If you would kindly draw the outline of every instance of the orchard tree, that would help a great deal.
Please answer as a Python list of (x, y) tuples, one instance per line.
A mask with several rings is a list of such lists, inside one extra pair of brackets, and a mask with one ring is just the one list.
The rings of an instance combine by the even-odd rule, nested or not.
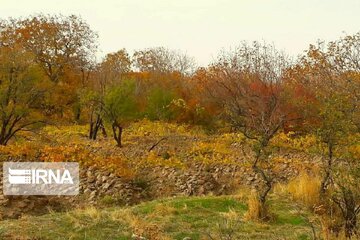
[(347, 171), (349, 164), (352, 168), (357, 169), (356, 162), (350, 157), (343, 153), (343, 149), (348, 149), (348, 146), (354, 144), (350, 136), (358, 136), (359, 132), (359, 121), (360, 103), (359, 99), (360, 75), (359, 55), (360, 45), (360, 39), (359, 34), (352, 36), (347, 36), (338, 40), (326, 44), (322, 42), (316, 45), (311, 45), (306, 55), (302, 57), (300, 61), (294, 69), (297, 75), (296, 80), (315, 98), (315, 104), (311, 107), (315, 110), (311, 118), (313, 124), (309, 125), (309, 132), (317, 136), (323, 148), (321, 152), (324, 160), (323, 171), (323, 176), (320, 188), (321, 199), (326, 200), (333, 200), (340, 208), (344, 222), (345, 236), (350, 237), (354, 234), (357, 220), (356, 218), (359, 212), (357, 205), (358, 197), (358, 191), (354, 184), (358, 179), (358, 175), (353, 171)]
[(360, 164), (356, 158), (348, 158), (340, 164), (337, 164), (334, 168), (333, 178), (334, 184), (331, 188), (332, 191), (331, 196), (331, 200), (336, 203), (340, 210), (343, 221), (345, 236), (350, 239), (354, 234), (357, 234), (358, 217), (360, 213), (360, 190), (359, 192), (360, 184)]
[(71, 68), (75, 68), (79, 70), (85, 70), (93, 62), (95, 53), (97, 48), (97, 34), (91, 30), (88, 24), (79, 17), (74, 15), (67, 16), (57, 15), (44, 15), (40, 14), (35, 16), (23, 19), (19, 19), (15, 30), (19, 35), (19, 41), (30, 51), (35, 55), (36, 60), (44, 70), (50, 80), (56, 83), (60, 81), (65, 72)]
[(360, 51), (360, 38), (355, 36), (353, 37), (349, 36), (337, 41), (331, 42), (327, 45), (321, 42), (317, 45), (311, 45), (306, 55), (302, 57), (296, 67), (293, 68), (293, 72), (298, 76), (296, 78), (298, 82), (306, 91), (314, 97), (316, 103), (311, 107), (316, 111), (313, 111), (313, 116), (310, 116), (312, 123), (309, 129), (313, 134), (317, 135), (322, 144), (326, 146), (323, 152), (326, 159), (324, 166), (324, 174), (321, 186), (320, 193), (325, 194), (326, 189), (331, 182), (335, 153), (336, 149), (341, 149), (344, 143), (342, 139), (352, 132), (359, 131), (359, 120), (360, 104), (358, 91), (360, 86), (360, 68), (354, 55), (357, 51), (355, 47)]
[(81, 90), (81, 104), (88, 111), (89, 117), (89, 138), (93, 140), (97, 139), (97, 134), (100, 129), (103, 134), (106, 138), (107, 135), (104, 124), (104, 116), (105, 115), (104, 102), (105, 94), (115, 87), (118, 87), (131, 71), (131, 60), (125, 49), (122, 49), (114, 53), (107, 54), (103, 61), (97, 65), (92, 77), (89, 81), (85, 90)]
[(46, 109), (46, 113), (50, 116), (56, 113), (63, 117), (65, 112), (74, 109), (75, 111), (75, 120), (79, 121), (80, 115), (78, 89), (86, 85), (94, 66), (95, 58), (95, 54), (97, 47), (97, 35), (90, 28), (81, 18), (74, 15), (67, 16), (57, 15), (46, 15), (40, 14), (31, 17), (15, 19), (4, 20), (6, 33), (9, 37), (11, 35), (12, 41), (24, 47), (27, 51), (32, 53), (36, 62), (41, 68), (53, 85), (53, 88), (49, 89), (52, 98), (43, 103)]
[(124, 80), (122, 83), (108, 91), (104, 99), (104, 106), (105, 118), (110, 124), (112, 129), (113, 135), (118, 147), (122, 147), (122, 136), (123, 130), (126, 125), (129, 121), (133, 120), (137, 117), (139, 112), (136, 99), (137, 90), (135, 81), (129, 80)]
[(90, 88), (86, 88), (80, 92), (80, 103), (87, 111), (88, 116), (89, 114), (89, 132), (88, 137), (92, 140), (96, 140), (99, 130), (101, 130), (103, 134), (104, 137), (107, 137), (107, 134), (104, 123), (104, 95), (99, 93), (99, 91)]
[(38, 126), (45, 121), (42, 116), (41, 104), (48, 86), (42, 81), (44, 78), (42, 72), (38, 66), (34, 61), (33, 55), (17, 45), (6, 46), (0, 46), (0, 145), (6, 145), (19, 131), (28, 131)]
[(223, 52), (219, 57), (218, 61), (209, 68), (209, 79), (205, 85), (213, 101), (219, 103), (219, 108), (223, 109), (222, 117), (237, 131), (243, 133), (246, 137), (254, 142), (253, 150), (254, 156), (252, 163), (252, 168), (256, 174), (260, 176), (264, 184), (258, 187), (258, 199), (260, 204), (259, 219), (264, 219), (268, 217), (266, 210), (266, 199), (274, 184), (274, 180), (269, 167), (269, 153), (268, 149), (270, 141), (278, 132), (284, 129), (288, 125), (293, 124), (301, 119), (292, 105), (291, 95), (292, 91), (287, 91), (283, 82), (284, 75), (289, 65), (287, 57), (270, 45), (262, 44), (255, 42), (251, 45), (244, 43), (237, 48), (232, 52)]

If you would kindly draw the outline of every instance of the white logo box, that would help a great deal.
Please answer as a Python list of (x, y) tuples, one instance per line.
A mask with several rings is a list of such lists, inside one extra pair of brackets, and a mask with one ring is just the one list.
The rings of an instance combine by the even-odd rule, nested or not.
[(79, 164), (75, 162), (54, 162), (50, 163), (46, 162), (3, 162), (3, 194), (6, 195), (77, 195), (79, 192)]

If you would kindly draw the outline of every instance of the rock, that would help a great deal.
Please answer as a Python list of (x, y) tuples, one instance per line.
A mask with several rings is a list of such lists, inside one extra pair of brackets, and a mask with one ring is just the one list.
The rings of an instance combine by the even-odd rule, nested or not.
[(89, 170), (86, 172), (86, 175), (89, 179), (89, 177), (93, 177), (93, 172)]
[(101, 179), (98, 179), (95, 183), (96, 186), (101, 186), (102, 184), (102, 183)]
[(102, 182), (105, 182), (109, 179), (108, 176), (102, 176)]
[(94, 200), (96, 196), (96, 191), (92, 191), (90, 194), (89, 200)]
[(132, 234), (131, 238), (134, 240), (148, 240), (146, 238), (139, 235), (133, 234)]
[(108, 190), (113, 183), (114, 182), (110, 183), (106, 183), (105, 186), (104, 184), (102, 188), (105, 190)]
[(87, 178), (87, 182), (90, 183), (94, 183), (96, 179), (94, 176), (91, 176)]
[(251, 182), (255, 180), (256, 178), (252, 176), (248, 176), (250, 177), (247, 177), (247, 181)]
[(200, 186), (198, 190), (198, 194), (203, 195), (206, 193), (204, 186)]
[(19, 208), (26, 208), (27, 207), (29, 203), (24, 201), (21, 201), (17, 202), (16, 206)]

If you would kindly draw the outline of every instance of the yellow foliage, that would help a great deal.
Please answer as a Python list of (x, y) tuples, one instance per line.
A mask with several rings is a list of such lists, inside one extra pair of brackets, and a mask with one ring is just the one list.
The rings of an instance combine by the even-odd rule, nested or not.
[(113, 171), (116, 175), (121, 177), (125, 179), (133, 179), (135, 176), (135, 172), (133, 168), (130, 165), (127, 160), (122, 157), (116, 156), (109, 156), (111, 157), (101, 158), (97, 157), (93, 159), (93, 164), (100, 167), (104, 168), (104, 167), (109, 169)]
[(351, 143), (346, 147), (341, 149), (346, 153), (349, 154), (349, 157), (355, 159), (360, 159), (360, 134), (355, 134), (350, 136), (346, 139), (344, 140), (348, 143)]
[(319, 149), (319, 143), (317, 139), (314, 135), (307, 135), (299, 137), (293, 137), (294, 133), (290, 132), (286, 134), (282, 132), (278, 134), (271, 140), (271, 145), (274, 146), (287, 149), (300, 150), (298, 151), (312, 152), (317, 150), (315, 149)]
[(216, 141), (212, 142), (196, 142), (190, 151), (190, 155), (194, 156), (194, 160), (197, 161), (207, 164), (219, 163), (228, 164), (234, 164), (236, 163), (234, 153), (229, 147), (228, 145), (222, 142)]
[(79, 146), (75, 144), (74, 145), (54, 146), (49, 146), (45, 145), (40, 151), (41, 151), (40, 159), (43, 161), (48, 162), (63, 162), (74, 161), (78, 162), (83, 163), (89, 160), (90, 155), (89, 151), (86, 150)]
[[(153, 122), (149, 120), (145, 119), (138, 122), (134, 123), (126, 129), (126, 132), (128, 136), (165, 136), (173, 134), (174, 135), (182, 135), (189, 136), (193, 135), (192, 129), (189, 125), (181, 124), (181, 125), (173, 123), (168, 123), (159, 121), (155, 121)], [(196, 132), (197, 135), (202, 134), (201, 132)]]
[(223, 134), (222, 134), (218, 137), (217, 138), (221, 141), (222, 141), (227, 144), (238, 143), (245, 143), (243, 142), (247, 139), (246, 138), (242, 133), (225, 133)]
[(355, 145), (348, 148), (350, 149), (348, 149), (350, 154), (351, 154), (354, 159), (360, 159), (360, 144), (357, 145)]
[(71, 136), (86, 136), (88, 133), (88, 126), (82, 125), (70, 125), (66, 126), (45, 126), (42, 130), (44, 133), (50, 136), (64, 136), (62, 137)]
[(183, 168), (186, 166), (185, 165), (181, 159), (175, 155), (173, 154), (169, 154), (169, 158), (163, 158), (165, 157), (158, 154), (154, 151), (150, 151), (141, 161), (141, 165), (145, 167), (152, 166), (162, 166), (179, 168)]
[(34, 145), (36, 144), (29, 143), (25, 142), (27, 143), (16, 143), (5, 146), (0, 146), (0, 155), (4, 155), (12, 157), (25, 157), (34, 158), (37, 152), (38, 146)]
[(40, 160), (47, 162), (65, 162), (70, 161), (79, 162), (80, 164), (96, 166), (100, 168), (105, 168), (110, 170), (117, 175), (125, 178), (130, 179), (134, 177), (135, 173), (129, 165), (128, 160), (123, 157), (119, 156), (108, 156), (94, 155), (88, 150), (78, 145), (66, 145), (62, 146), (43, 146), (45, 147), (39, 151), (41, 151)]

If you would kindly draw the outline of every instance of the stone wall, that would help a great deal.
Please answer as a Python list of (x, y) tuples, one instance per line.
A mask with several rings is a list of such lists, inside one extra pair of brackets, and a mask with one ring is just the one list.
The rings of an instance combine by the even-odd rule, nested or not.
[[(4, 196), (2, 193), (2, 182), (0, 182), (0, 218), (15, 218), (27, 213), (36, 214), (41, 214), (46, 212), (50, 209), (57, 211), (68, 209), (74, 207), (105, 204), (126, 205), (136, 204), (140, 202), (163, 197), (183, 195), (187, 196), (212, 194), (217, 195), (234, 193), (240, 185), (257, 186), (262, 180), (248, 167), (233, 165), (216, 165), (190, 164), (185, 168), (159, 167), (141, 169), (137, 176), (131, 180), (121, 178), (109, 170), (97, 168), (93, 166), (87, 167), (81, 167), (80, 174), (80, 195), (73, 197), (61, 196), (57, 197), (41, 196)], [(276, 177), (276, 181), (286, 181), (299, 173), (299, 170), (291, 164), (291, 156), (288, 156), (289, 162), (280, 163), (278, 167), (282, 174)], [(310, 172), (313, 165), (318, 164), (318, 160), (310, 161), (306, 160), (302, 166), (302, 168)]]

